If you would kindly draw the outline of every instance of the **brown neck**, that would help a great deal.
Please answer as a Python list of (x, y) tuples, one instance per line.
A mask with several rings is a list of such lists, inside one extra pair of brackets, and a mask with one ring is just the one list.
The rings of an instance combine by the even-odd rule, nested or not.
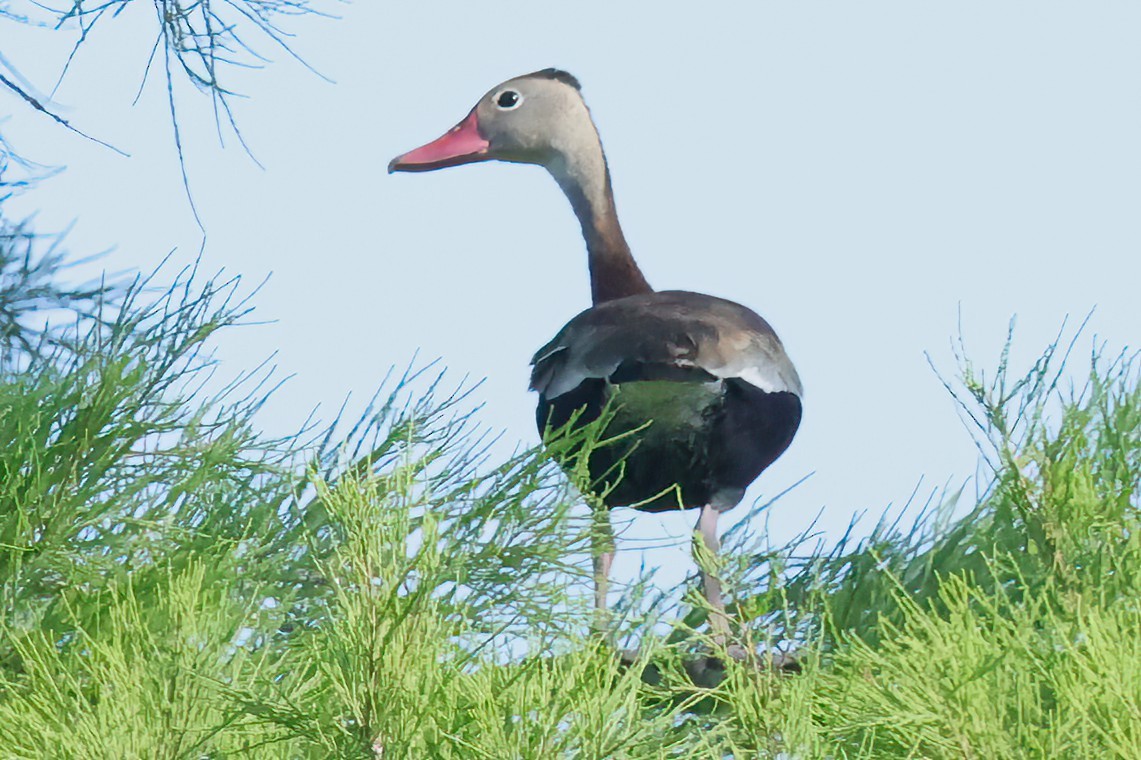
[(609, 173), (600, 143), (592, 129), (593, 140), (576, 153), (563, 157), (548, 168), (567, 196), (580, 222), (587, 247), (593, 304), (597, 304), (623, 297), (653, 291), (634, 259), (619, 224), (611, 187)]
[(594, 304), (641, 293), (647, 293), (653, 290), (645, 278), (632, 255), (619, 224), (612, 196), (609, 192), (609, 179), (606, 180), (608, 207), (602, 217), (596, 216), (589, 220), (580, 217), (587, 246), (592, 298)]

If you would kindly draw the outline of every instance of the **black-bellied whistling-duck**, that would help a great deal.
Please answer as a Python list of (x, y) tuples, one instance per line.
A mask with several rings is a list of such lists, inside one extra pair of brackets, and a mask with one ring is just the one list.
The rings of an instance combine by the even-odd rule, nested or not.
[[(648, 511), (700, 508), (697, 528), (710, 552), (718, 551), (717, 516), (740, 503), (749, 484), (789, 446), (801, 420), (801, 382), (777, 335), (765, 320), (744, 306), (717, 297), (684, 291), (653, 291), (634, 260), (619, 225), (605, 155), (577, 79), (563, 71), (548, 69), (509, 80), (489, 91), (460, 123), (436, 140), (392, 160), (388, 171), (426, 171), (478, 161), (495, 160), (543, 165), (565, 192), (580, 222), (587, 245), (593, 306), (573, 318), (532, 360), (531, 388), (539, 393), (537, 418), (541, 434), (575, 419), (576, 426), (594, 421), (610, 403), (614, 414), (606, 435), (642, 429), (619, 444), (592, 449), (588, 468), (597, 487), (596, 502)], [(603, 613), (614, 544), (609, 536), (595, 546), (596, 607)], [(711, 628), (721, 638), (729, 632), (718, 578), (705, 571), (702, 588), (712, 608)]]

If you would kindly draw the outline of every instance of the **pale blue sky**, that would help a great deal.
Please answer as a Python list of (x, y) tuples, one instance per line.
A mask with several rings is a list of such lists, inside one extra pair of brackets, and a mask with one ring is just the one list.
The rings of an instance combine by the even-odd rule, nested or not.
[[(781, 335), (806, 387), (804, 424), (790, 451), (755, 484), (750, 496), (773, 495), (813, 471), (770, 515), (777, 540), (804, 530), (820, 508), (833, 535), (858, 511), (902, 503), (923, 477), (924, 491), (974, 475), (977, 453), (923, 352), (950, 374), (959, 308), (972, 358), (993, 367), (1011, 314), (1019, 317), (1015, 359), (1024, 364), (1044, 346), (1067, 314), (1078, 319), (1096, 305), (1090, 329), (1115, 348), (1138, 343), (1141, 230), (1141, 5), (1133, 3), (747, 3), (680, 7), (587, 2), (551, 7), (522, 3), (346, 4), (342, 20), (298, 19), (296, 50), (337, 84), (327, 84), (264, 44), (276, 61), (267, 71), (237, 74), (240, 122), (264, 172), (233, 147), (218, 149), (203, 98), (181, 98), (191, 179), (208, 233), (205, 263), (257, 280), (274, 273), (257, 300), (258, 317), (276, 322), (230, 333), (220, 345), (224, 368), (234, 375), (275, 352), (282, 371), (296, 374), (266, 409), (261, 423), (275, 433), (293, 429), (317, 403), (329, 418), (350, 391), (362, 403), (392, 364), (440, 355), (457, 376), (484, 377), (482, 422), (505, 431), (505, 446), (536, 439), (526, 360), (590, 299), (582, 244), (574, 217), (554, 183), (537, 168), (488, 164), (417, 176), (384, 174), (388, 159), (450, 128), (494, 83), (534, 69), (557, 65), (579, 76), (608, 152), (622, 224), (641, 264), (654, 286), (698, 290), (738, 300), (767, 317)], [(132, 153), (128, 160), (58, 129), (5, 93), (0, 108), (13, 112), (4, 132), (28, 157), (69, 167), (18, 202), (48, 231), (77, 220), (68, 246), (79, 254), (115, 247), (104, 261), (110, 269), (151, 268), (173, 247), (176, 261), (190, 261), (200, 241), (179, 184), (164, 95), (156, 79), (135, 108), (130, 107), (149, 48), (153, 8), (136, 2), (86, 45), (56, 98), (75, 125)], [(71, 45), (67, 35), (3, 25), (0, 48), (41, 90), (50, 90)], [(673, 535), (679, 548), (652, 552), (649, 561), (670, 564), (669, 580), (688, 569), (688, 515), (639, 518), (638, 535)], [(618, 579), (629, 578), (640, 555), (628, 550), (615, 568)]]

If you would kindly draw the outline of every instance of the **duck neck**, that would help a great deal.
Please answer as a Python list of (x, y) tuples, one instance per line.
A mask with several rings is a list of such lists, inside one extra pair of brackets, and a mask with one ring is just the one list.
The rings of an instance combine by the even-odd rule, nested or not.
[(581, 225), (588, 252), (592, 299), (594, 304), (641, 293), (653, 291), (634, 259), (619, 224), (607, 164), (596, 132), (591, 142), (578, 151), (559, 156), (549, 169), (568, 198)]

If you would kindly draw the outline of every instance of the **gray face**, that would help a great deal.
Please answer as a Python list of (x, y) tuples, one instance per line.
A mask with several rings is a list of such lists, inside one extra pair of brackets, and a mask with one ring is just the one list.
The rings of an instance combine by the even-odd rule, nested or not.
[(491, 143), (486, 157), (513, 162), (538, 164), (550, 167), (561, 157), (566, 157), (598, 140), (586, 106), (578, 90), (560, 80), (532, 75), (510, 79), (490, 90), (475, 106), (480, 134)]
[(549, 171), (570, 199), (585, 228), (596, 229), (597, 221), (608, 214), (613, 217), (605, 159), (598, 136), (575, 79), (565, 72), (549, 69), (507, 80), (484, 95), (462, 121), (436, 140), (399, 156), (389, 163), (388, 171), (423, 172), (480, 161), (497, 160), (542, 165)]
[(399, 156), (389, 164), (389, 171), (427, 171), (479, 161), (498, 160), (543, 165), (561, 180), (580, 184), (593, 175), (605, 176), (605, 167), (598, 136), (574, 78), (565, 72), (549, 69), (507, 80), (486, 93), (462, 121), (436, 140)]

